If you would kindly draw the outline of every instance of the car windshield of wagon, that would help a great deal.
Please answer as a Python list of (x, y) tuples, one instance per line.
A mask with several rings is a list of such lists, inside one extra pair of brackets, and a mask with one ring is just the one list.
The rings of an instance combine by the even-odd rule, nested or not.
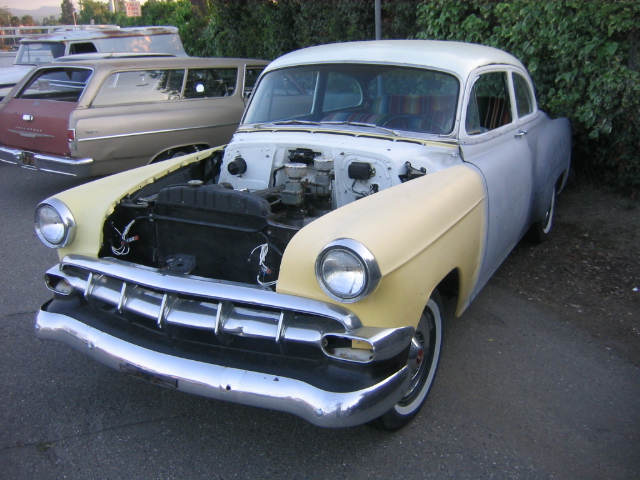
[(51, 42), (40, 42), (36, 43), (25, 43), (20, 46), (14, 65), (39, 65), (50, 62), (54, 59), (63, 56), (65, 51), (65, 46), (63, 43)]
[(87, 68), (80, 68), (61, 67), (57, 68), (46, 68), (35, 72), (35, 73), (18, 93), (15, 98), (38, 100), (48, 100), (70, 102), (78, 102), (92, 74), (92, 70)]
[(433, 70), (387, 65), (355, 64), (329, 64), (286, 68), (269, 72), (260, 80), (244, 119), (243, 124), (305, 124), (373, 126), (418, 133), (439, 134), (449, 134), (453, 131), (459, 88), (459, 80), (451, 74)]

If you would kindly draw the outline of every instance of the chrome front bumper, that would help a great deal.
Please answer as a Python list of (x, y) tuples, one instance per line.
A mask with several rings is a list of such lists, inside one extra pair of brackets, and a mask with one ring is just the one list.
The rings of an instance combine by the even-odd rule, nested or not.
[(69, 158), (48, 155), (0, 146), (0, 161), (17, 165), (23, 168), (78, 177), (87, 177), (93, 175), (94, 161), (90, 158), (73, 159)]
[(107, 366), (166, 387), (214, 399), (286, 412), (296, 415), (317, 426), (338, 428), (359, 425), (378, 417), (390, 409), (402, 398), (410, 380), (408, 366), (383, 381), (366, 389), (344, 393), (325, 391), (298, 380), (252, 371), (229, 368), (168, 355), (133, 345), (65, 316), (40, 310), (36, 320), (37, 338), (56, 340), (64, 343)]
[[(334, 365), (327, 373), (346, 368), (347, 375), (369, 375), (379, 367), (377, 361), (394, 363), (406, 351), (413, 336), (413, 328), (383, 329), (363, 327), (359, 319), (346, 309), (326, 303), (239, 285), (232, 285), (201, 278), (167, 276), (156, 270), (115, 260), (70, 256), (47, 272), (47, 285), (55, 292), (74, 287), (69, 300), (54, 301), (43, 306), (36, 319), (37, 338), (60, 341), (114, 369), (163, 386), (211, 398), (288, 412), (319, 426), (344, 427), (365, 423), (378, 417), (398, 403), (408, 389), (410, 373), (407, 367), (389, 369), (376, 380), (350, 384), (340, 380), (335, 383), (329, 377), (321, 386), (296, 370), (296, 357), (287, 358), (287, 352), (301, 344), (323, 352), (326, 357), (324, 363)], [(91, 320), (88, 316), (112, 317), (115, 311), (121, 325), (127, 325), (126, 316), (134, 315), (160, 338), (165, 338), (164, 332), (177, 328), (204, 332), (220, 340), (221, 347), (238, 339), (248, 339), (277, 347), (277, 359), (287, 362), (288, 373), (252, 360), (247, 363), (226, 363), (214, 352), (207, 358), (194, 357), (173, 346), (168, 349), (159, 344), (120, 334), (117, 329)], [(328, 347), (337, 338), (343, 342), (367, 345), (356, 350), (361, 356), (353, 355), (353, 349), (332, 349)], [(99, 313), (92, 305), (96, 302), (103, 307)], [(234, 350), (234, 355), (242, 355), (242, 351)]]

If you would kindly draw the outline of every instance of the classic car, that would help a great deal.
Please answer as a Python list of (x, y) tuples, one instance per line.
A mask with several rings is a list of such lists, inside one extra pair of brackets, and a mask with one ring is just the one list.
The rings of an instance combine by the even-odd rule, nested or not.
[(42, 202), (36, 210), (36, 229), (43, 243), (59, 251), (60, 263), (46, 272), (46, 284), (55, 296), (36, 314), (37, 337), (61, 341), (116, 370), (166, 387), (217, 399), (289, 412), (319, 426), (342, 427), (368, 423), (387, 431), (404, 427), (421, 409), (433, 384), (442, 349), (443, 300), (450, 301), (454, 316), (460, 316), (517, 242), (528, 233), (533, 241), (544, 241), (551, 229), (556, 195), (566, 182), (570, 162), (570, 125), (566, 119), (551, 119), (538, 109), (531, 80), (522, 63), (508, 53), (481, 45), (434, 41), (377, 41), (318, 46), (296, 51), (273, 61), (261, 76), (240, 126), (228, 145), (116, 175), (61, 193)]
[(25, 77), (0, 104), (0, 161), (42, 171), (84, 177), (110, 174), (227, 143), (238, 126), (245, 107), (247, 94), (268, 62), (263, 60), (221, 58), (171, 57), (154, 55), (106, 54), (93, 53), (57, 61), (38, 67)]
[(115, 25), (82, 25), (61, 27), (50, 33), (30, 35), (20, 40), (20, 45), (12, 66), (0, 70), (0, 100), (34, 67), (64, 56), (97, 52), (131, 52), (162, 53), (180, 56), (186, 56), (177, 28), (170, 26), (140, 27), (131, 27), (121, 28)]

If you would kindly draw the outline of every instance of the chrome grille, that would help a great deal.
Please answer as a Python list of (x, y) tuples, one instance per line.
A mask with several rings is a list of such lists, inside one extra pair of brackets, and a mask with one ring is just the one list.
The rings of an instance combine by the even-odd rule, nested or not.
[[(274, 292), (270, 290), (198, 277), (169, 275), (159, 270), (110, 258), (98, 259), (75, 255), (63, 258), (62, 263), (49, 269), (45, 277), (49, 289), (63, 295), (81, 293), (88, 302), (104, 304), (124, 317), (132, 315), (145, 319), (149, 325), (161, 331), (167, 331), (172, 327), (203, 330), (213, 333), (220, 342), (225, 343), (235, 337), (263, 340), (276, 345), (283, 353), (288, 342), (314, 346), (330, 357), (362, 363), (390, 358), (401, 352), (409, 343), (415, 330), (411, 327), (385, 328), (363, 327), (358, 317), (343, 307), (315, 300)], [(330, 345), (336, 341), (358, 344), (363, 343), (370, 347), (355, 347), (345, 354), (345, 349), (335, 349)]]
[[(257, 288), (223, 284), (205, 279), (168, 276), (148, 268), (135, 266), (116, 260), (89, 260), (77, 258), (70, 258), (57, 269), (48, 272), (50, 289), (54, 290), (52, 279), (62, 277), (89, 301), (101, 301), (117, 309), (120, 314), (130, 313), (154, 321), (160, 330), (169, 325), (213, 331), (218, 336), (230, 335), (272, 340), (277, 343), (284, 341), (311, 343), (321, 347), (322, 336), (326, 333), (349, 332), (359, 327), (359, 321), (348, 314), (339, 319), (315, 315), (312, 322), (306, 316), (304, 322), (298, 320), (296, 313), (312, 314), (308, 308), (295, 309), (295, 305), (283, 305), (273, 304), (272, 300), (283, 295)], [(266, 306), (259, 303), (261, 299), (272, 301)], [(289, 303), (299, 302), (298, 297), (293, 297)], [(335, 315), (336, 309), (332, 307), (327, 312)], [(224, 295), (224, 299), (214, 297), (216, 293)], [(206, 290), (210, 295), (205, 297), (199, 297)], [(235, 297), (228, 294), (235, 290)], [(126, 275), (126, 280), (118, 277)]]

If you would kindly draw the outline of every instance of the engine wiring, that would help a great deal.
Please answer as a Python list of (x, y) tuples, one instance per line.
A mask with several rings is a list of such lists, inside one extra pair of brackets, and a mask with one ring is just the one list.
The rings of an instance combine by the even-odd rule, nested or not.
[(373, 184), (369, 187), (369, 191), (358, 191), (354, 188), (358, 179), (354, 180), (350, 188), (350, 190), (355, 196), (364, 197), (365, 197), (378, 192), (378, 188), (379, 188), (377, 184)]
[(272, 281), (268, 282), (263, 282), (260, 278), (261, 276), (265, 276), (272, 273), (272, 271), (265, 263), (266, 257), (268, 253), (269, 247), (269, 243), (264, 243), (254, 248), (250, 253), (248, 261), (250, 261), (253, 255), (256, 250), (260, 249), (259, 258), (260, 273), (256, 276), (256, 280), (259, 285), (264, 286), (272, 286), (277, 284), (277, 280)]
[(140, 238), (137, 236), (127, 237), (131, 228), (136, 221), (135, 219), (128, 223), (122, 232), (116, 227), (113, 224), (112, 226), (117, 233), (120, 237), (120, 246), (116, 248), (113, 244), (111, 247), (112, 252), (117, 256), (122, 256), (127, 255), (130, 251), (129, 245), (134, 241), (136, 241)]

